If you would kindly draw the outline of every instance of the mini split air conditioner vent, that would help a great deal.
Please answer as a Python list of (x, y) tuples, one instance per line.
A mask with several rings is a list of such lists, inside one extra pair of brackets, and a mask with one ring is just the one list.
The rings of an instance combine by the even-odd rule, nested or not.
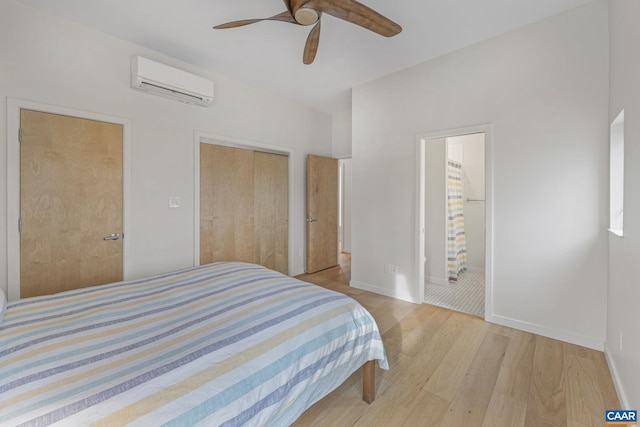
[(207, 106), (212, 103), (214, 93), (213, 86), (213, 82), (204, 78), (170, 66), (139, 56), (132, 58), (131, 75), (131, 87), (138, 90), (177, 100), (186, 103)]

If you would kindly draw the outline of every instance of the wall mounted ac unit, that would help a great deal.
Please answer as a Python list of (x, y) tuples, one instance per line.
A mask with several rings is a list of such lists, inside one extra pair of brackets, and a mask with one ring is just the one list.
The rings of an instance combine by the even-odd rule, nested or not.
[(181, 101), (186, 103), (207, 106), (212, 103), (214, 94), (213, 82), (204, 78), (168, 65), (157, 62), (141, 56), (136, 56), (132, 58), (131, 71), (131, 88)]

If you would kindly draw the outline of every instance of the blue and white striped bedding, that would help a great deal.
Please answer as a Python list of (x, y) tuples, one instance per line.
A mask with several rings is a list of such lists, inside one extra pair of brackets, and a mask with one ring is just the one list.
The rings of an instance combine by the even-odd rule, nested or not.
[(307, 408), (334, 389), (368, 360), (378, 360), (381, 368), (387, 369), (387, 362), (379, 331), (371, 315), (351, 298), (280, 274), (256, 265), (241, 263), (215, 263), (140, 280), (121, 282), (9, 303), (0, 330), (0, 425), (117, 426), (252, 425), (289, 425)]

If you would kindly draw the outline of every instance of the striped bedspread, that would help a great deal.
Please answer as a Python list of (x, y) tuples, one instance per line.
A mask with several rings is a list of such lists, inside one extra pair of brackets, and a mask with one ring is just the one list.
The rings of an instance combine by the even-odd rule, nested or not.
[(280, 274), (252, 264), (238, 263), (216, 263), (139, 280), (121, 282), (9, 303), (0, 330), (0, 425), (117, 426), (186, 426), (289, 425), (307, 408), (334, 389), (366, 361), (378, 359), (381, 368), (387, 369), (387, 362), (379, 331), (371, 315), (351, 298)]

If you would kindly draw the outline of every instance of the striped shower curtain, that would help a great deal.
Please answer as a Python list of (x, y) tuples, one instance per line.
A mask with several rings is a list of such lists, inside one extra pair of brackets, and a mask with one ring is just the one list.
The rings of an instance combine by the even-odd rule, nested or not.
[(462, 163), (449, 159), (447, 166), (447, 260), (449, 281), (453, 282), (457, 282), (459, 276), (466, 268), (467, 264), (466, 241), (464, 224), (463, 197), (463, 182)]

